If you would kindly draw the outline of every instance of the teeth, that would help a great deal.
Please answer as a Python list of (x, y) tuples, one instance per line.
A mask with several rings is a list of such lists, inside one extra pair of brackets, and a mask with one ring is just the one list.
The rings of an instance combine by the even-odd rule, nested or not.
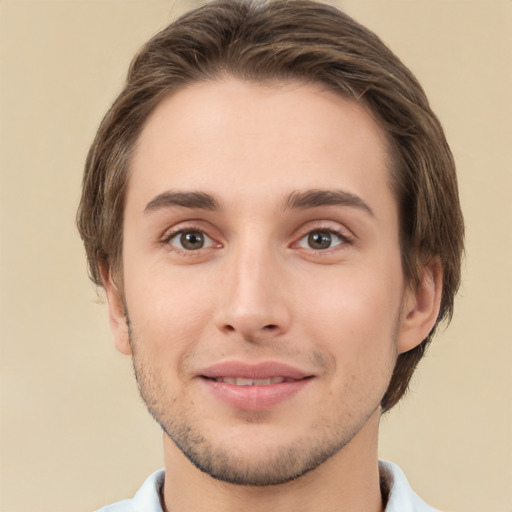
[(286, 380), (282, 377), (274, 377), (263, 379), (233, 378), (235, 377), (223, 377), (215, 379), (217, 382), (221, 382), (241, 386), (255, 386), (253, 385), (261, 386), (281, 383)]
[(254, 380), (252, 379), (240, 378), (236, 378), (236, 380), (235, 384), (238, 386), (250, 386), (254, 385)]
[(267, 379), (254, 379), (254, 385), (267, 385), (271, 384), (271, 379), (269, 378)]

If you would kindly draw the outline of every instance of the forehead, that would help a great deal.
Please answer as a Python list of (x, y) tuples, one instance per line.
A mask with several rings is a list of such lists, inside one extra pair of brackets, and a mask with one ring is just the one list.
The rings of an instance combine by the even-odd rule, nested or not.
[(296, 82), (259, 84), (229, 78), (212, 82), (197, 83), (174, 93), (163, 100), (148, 119), (141, 134), (130, 169), (127, 204), (137, 202), (139, 210), (154, 196), (167, 190), (202, 190), (226, 200), (242, 203), (253, 200), (270, 201), (295, 190), (340, 188), (363, 196), (384, 195), (389, 202), (391, 194), (388, 183), (388, 154), (385, 134), (369, 113), (359, 103), (326, 90), (321, 85)]

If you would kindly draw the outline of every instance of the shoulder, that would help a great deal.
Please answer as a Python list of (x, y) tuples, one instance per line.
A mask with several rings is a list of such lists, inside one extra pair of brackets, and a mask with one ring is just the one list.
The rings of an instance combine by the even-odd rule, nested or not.
[(164, 470), (159, 470), (151, 475), (143, 484), (133, 498), (120, 501), (103, 507), (95, 512), (162, 512), (160, 500), (160, 490), (164, 480)]
[(385, 484), (389, 492), (385, 512), (440, 512), (430, 506), (421, 499), (412, 489), (403, 471), (394, 463), (387, 461), (379, 461), (379, 468), (381, 479)]

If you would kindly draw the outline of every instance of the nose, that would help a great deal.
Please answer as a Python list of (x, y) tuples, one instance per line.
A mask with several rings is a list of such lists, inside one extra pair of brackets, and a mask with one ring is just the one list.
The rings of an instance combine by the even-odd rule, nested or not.
[(277, 337), (287, 332), (290, 326), (291, 316), (284, 270), (279, 263), (279, 258), (269, 249), (241, 248), (226, 259), (222, 280), (220, 287), (219, 305), (216, 317), (216, 326), (225, 333), (237, 334), (244, 340), (254, 342), (260, 342)]

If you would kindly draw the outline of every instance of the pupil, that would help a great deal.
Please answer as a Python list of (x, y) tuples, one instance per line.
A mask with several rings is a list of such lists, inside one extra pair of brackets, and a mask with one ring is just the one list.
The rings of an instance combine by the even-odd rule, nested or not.
[(197, 232), (189, 232), (181, 234), (181, 243), (184, 248), (192, 250), (196, 250), (202, 248), (204, 244), (204, 239), (201, 233)]
[(326, 249), (330, 247), (331, 243), (331, 235), (327, 233), (321, 233), (317, 232), (315, 233), (311, 233), (308, 237), (308, 241), (311, 248), (318, 249)]

